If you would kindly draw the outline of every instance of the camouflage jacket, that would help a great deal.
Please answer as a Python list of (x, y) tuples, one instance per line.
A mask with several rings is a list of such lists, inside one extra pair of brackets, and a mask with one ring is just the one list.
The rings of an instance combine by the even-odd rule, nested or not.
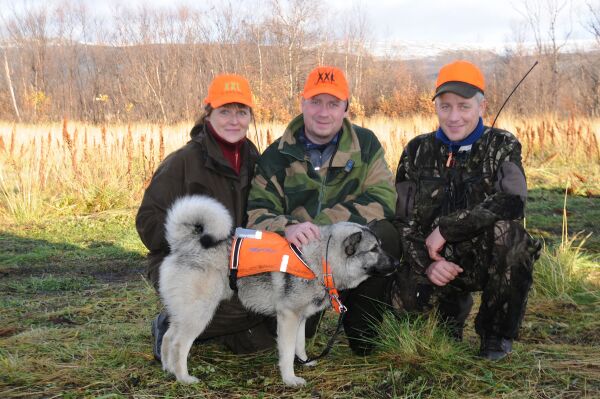
[(527, 192), (525, 176), (521, 161), (521, 145), (514, 135), (502, 130), (486, 127), (482, 137), (469, 148), (461, 148), (448, 166), (449, 152), (447, 146), (435, 138), (435, 132), (418, 136), (409, 142), (404, 150), (398, 165), (396, 177), (397, 202), (395, 224), (401, 236), (405, 260), (419, 273), (423, 273), (432, 261), (429, 257), (425, 245), (425, 238), (438, 226), (443, 237), (450, 243), (470, 240), (491, 227), (496, 221), (520, 219), (524, 216), (524, 208)]
[(365, 224), (374, 220), (393, 219), (396, 194), (393, 185), (393, 176), (386, 163), (382, 146), (372, 131), (351, 124), (348, 119), (344, 119), (342, 131), (337, 148), (332, 158), (316, 171), (310, 162), (303, 145), (298, 142), (297, 136), (304, 123), (302, 115), (298, 115), (288, 126), (282, 137), (267, 148), (257, 163), (248, 202), (248, 226), (255, 228), (282, 233), (287, 225), (310, 221), (318, 225), (325, 225), (341, 221), (348, 221)]

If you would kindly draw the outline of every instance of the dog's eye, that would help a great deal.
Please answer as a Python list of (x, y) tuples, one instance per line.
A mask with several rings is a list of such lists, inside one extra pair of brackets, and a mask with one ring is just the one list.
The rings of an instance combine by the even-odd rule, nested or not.
[(371, 252), (379, 252), (379, 248), (378, 246), (374, 246), (370, 251)]

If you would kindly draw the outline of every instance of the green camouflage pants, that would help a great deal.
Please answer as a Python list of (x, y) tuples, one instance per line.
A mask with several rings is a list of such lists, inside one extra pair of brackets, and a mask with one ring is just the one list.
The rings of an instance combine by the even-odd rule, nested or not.
[(459, 265), (464, 271), (455, 279), (445, 286), (439, 287), (431, 284), (426, 276), (416, 273), (405, 262), (397, 275), (392, 287), (391, 298), (392, 304), (395, 309), (402, 312), (426, 312), (436, 309), (444, 322), (448, 324), (452, 332), (460, 339), (464, 322), (468, 315), (473, 302), (471, 292), (482, 291), (481, 304), (475, 322), (476, 332), (481, 336), (493, 335), (516, 339), (525, 312), (528, 293), (532, 283), (533, 264), (538, 257), (541, 245), (528, 234), (520, 222), (514, 221), (498, 221), (491, 229), (468, 241), (452, 243), (447, 243), (442, 254), (446, 259)]

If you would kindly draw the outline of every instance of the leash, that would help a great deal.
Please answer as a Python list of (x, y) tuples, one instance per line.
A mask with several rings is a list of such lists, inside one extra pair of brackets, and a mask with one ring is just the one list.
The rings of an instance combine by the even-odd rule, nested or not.
[(335, 312), (339, 314), (337, 326), (335, 331), (328, 341), (326, 346), (322, 352), (317, 357), (310, 357), (306, 360), (301, 359), (295, 355), (294, 363), (302, 365), (318, 360), (326, 356), (331, 350), (343, 326), (343, 320), (346, 313), (347, 309), (342, 303), (339, 298), (339, 294), (335, 286), (332, 273), (331, 268), (328, 262), (328, 252), (331, 235), (327, 242), (325, 258), (323, 261), (323, 282), (331, 303), (331, 305)]
[(335, 331), (328, 341), (326, 346), (323, 351), (319, 355), (314, 357), (310, 357), (306, 360), (301, 359), (295, 355), (294, 363), (301, 365), (305, 365), (313, 361), (319, 360), (329, 354), (341, 330), (343, 325), (343, 321), (345, 314), (345, 312), (339, 314), (338, 323)]

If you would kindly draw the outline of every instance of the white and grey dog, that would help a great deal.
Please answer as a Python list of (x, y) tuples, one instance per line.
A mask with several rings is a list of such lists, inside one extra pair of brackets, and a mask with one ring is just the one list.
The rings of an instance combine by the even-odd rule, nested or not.
[[(161, 350), (163, 369), (174, 374), (179, 382), (192, 383), (199, 381), (188, 374), (187, 357), (195, 338), (200, 335), (210, 322), (220, 302), (231, 297), (234, 293), (228, 285), (229, 259), (232, 242), (232, 219), (225, 207), (216, 200), (202, 196), (188, 196), (176, 201), (168, 213), (166, 224), (166, 236), (172, 252), (161, 265), (159, 291), (170, 320), (170, 326), (163, 339)], [(294, 374), (294, 354), (303, 360), (307, 359), (305, 348), (305, 319), (329, 305), (329, 297), (323, 283), (322, 261), (327, 257), (337, 289), (341, 290), (353, 288), (372, 275), (385, 275), (392, 272), (398, 263), (382, 251), (379, 241), (368, 228), (354, 223), (345, 222), (320, 227), (320, 239), (302, 247), (303, 258), (317, 278), (309, 280), (286, 273), (272, 272), (240, 278), (237, 283), (239, 299), (244, 306), (260, 314), (277, 316), (277, 341), (279, 356), (279, 366), (283, 382), (288, 385), (304, 385), (306, 380)]]

